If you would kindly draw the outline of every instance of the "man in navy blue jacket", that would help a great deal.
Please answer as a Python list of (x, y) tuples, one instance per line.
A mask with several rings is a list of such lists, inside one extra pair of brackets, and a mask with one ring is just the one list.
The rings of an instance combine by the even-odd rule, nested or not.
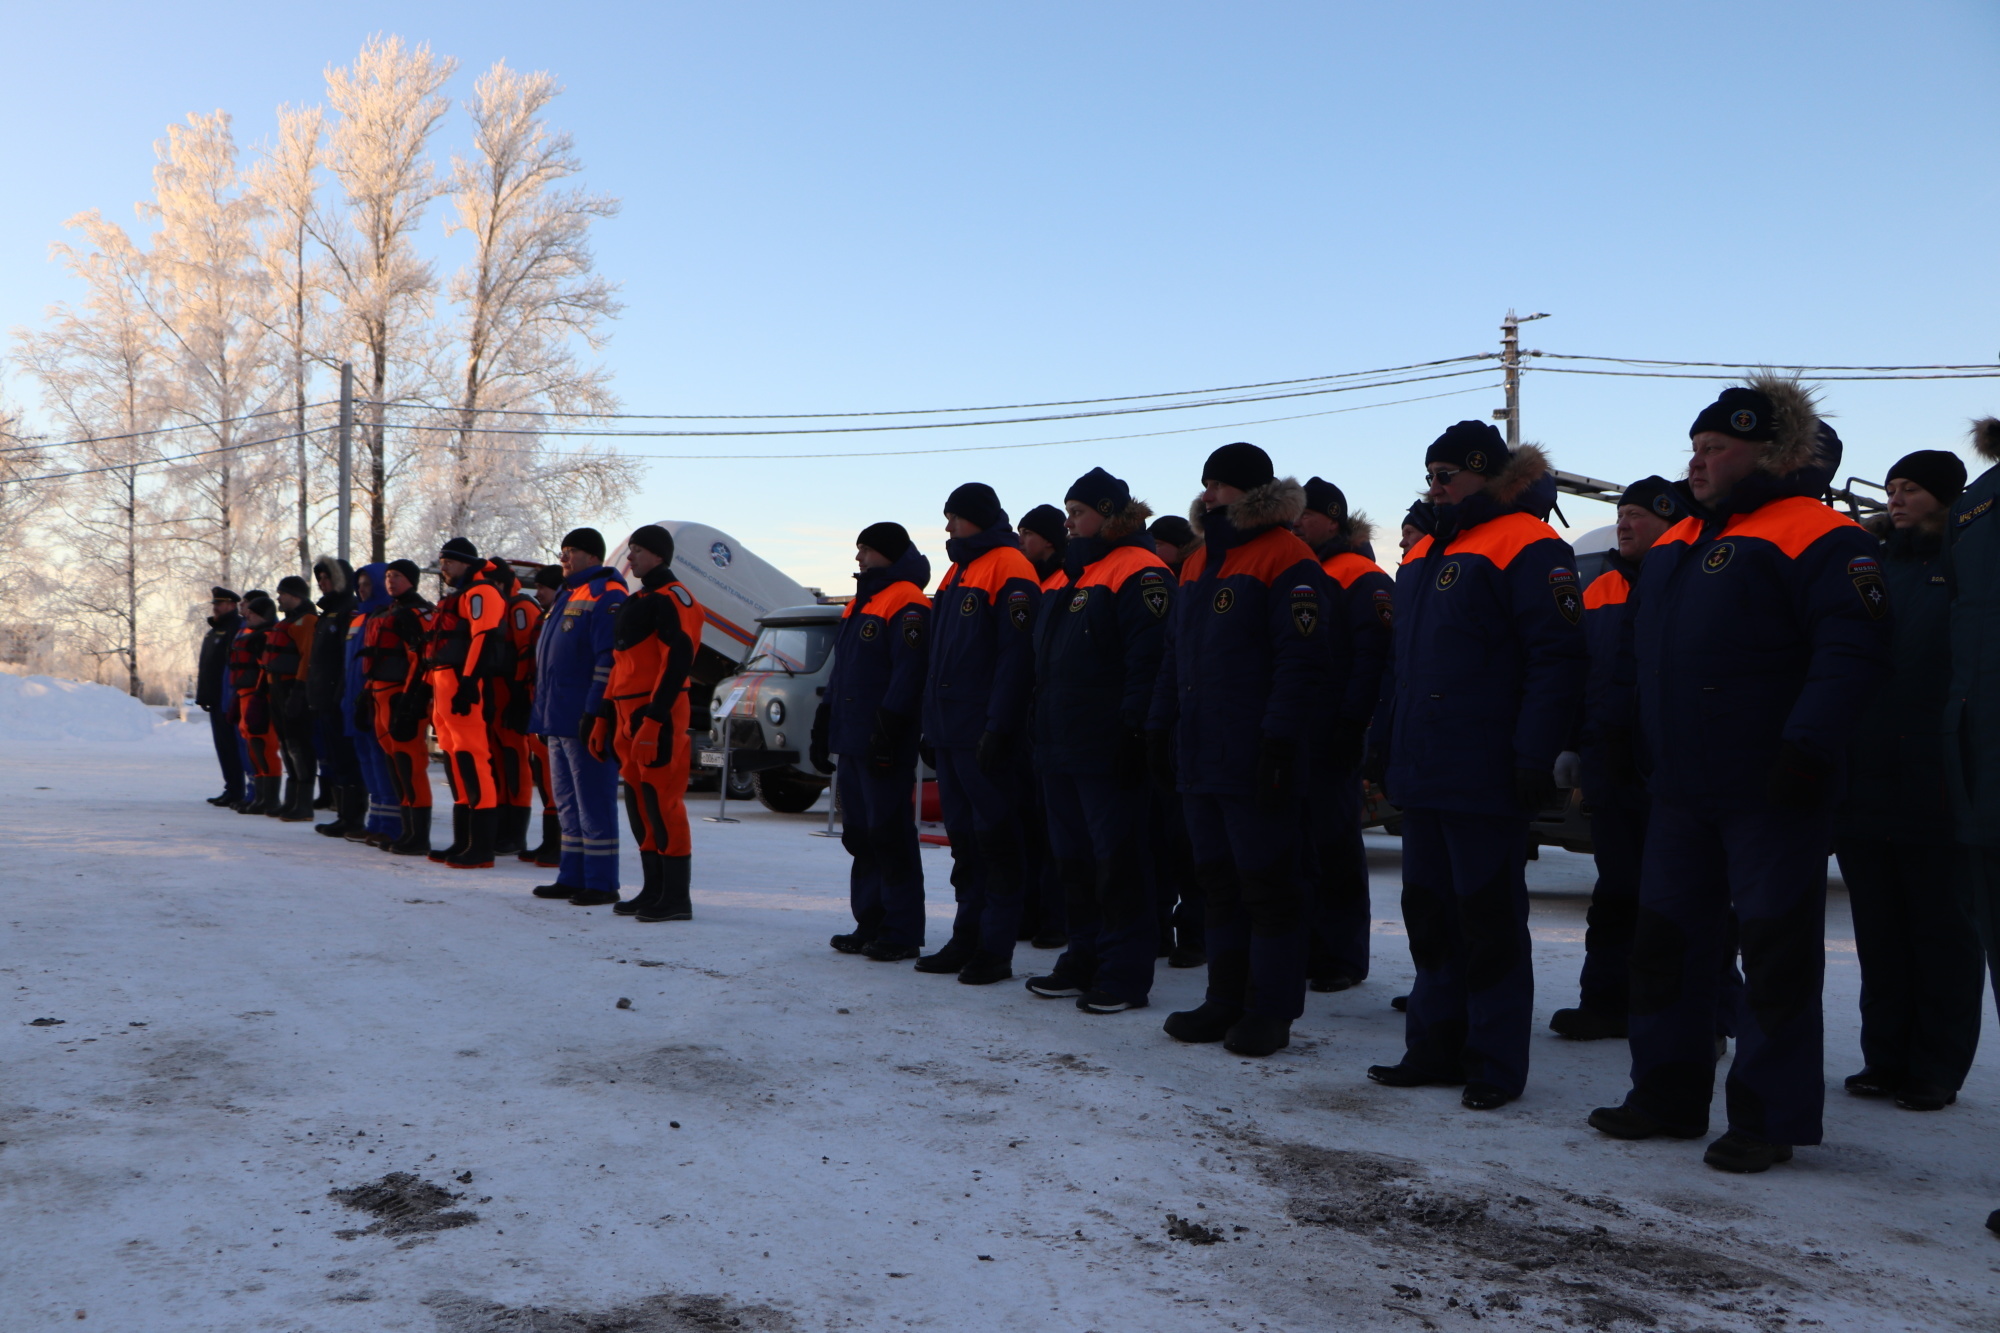
[(1645, 554), (1668, 529), (1688, 515), (1672, 484), (1656, 475), (1634, 482), (1616, 504), (1616, 546), (1608, 553), (1607, 566), (1584, 590), (1584, 630), (1589, 652), (1589, 670), (1577, 760), (1584, 804), (1589, 818), (1597, 878), (1588, 911), (1579, 1005), (1554, 1011), (1549, 1026), (1560, 1035), (1577, 1041), (1625, 1036), (1631, 945), (1638, 904), (1639, 882), (1649, 797), (1632, 773), (1615, 774), (1607, 758), (1604, 731), (1620, 642), (1629, 628), (1630, 596)]
[(1232, 1053), (1262, 1057), (1289, 1045), (1290, 1024), (1303, 1012), (1309, 900), (1304, 797), (1313, 702), (1326, 687), (1328, 650), (1323, 573), (1311, 550), (1290, 529), (1304, 507), (1304, 494), (1294, 478), (1278, 479), (1268, 454), (1240, 441), (1210, 454), (1190, 520), (1205, 541), (1183, 564), (1148, 723), (1149, 758), (1159, 781), (1179, 786), (1195, 863), (1194, 874), (1207, 896), (1208, 988), (1201, 1007), (1169, 1015), (1163, 1030), (1180, 1041), (1221, 1043)]
[(1023, 764), (1026, 716), (1032, 684), (1032, 628), (1040, 595), (1037, 575), (991, 486), (969, 482), (953, 491), (945, 506), (949, 566), (934, 597), (931, 652), (923, 700), (923, 735), (935, 752), (939, 795), (953, 860), (952, 878), (958, 909), (950, 940), (942, 949), (917, 961), (918, 971), (956, 974), (963, 984), (984, 985), (1010, 978), (1027, 874), (1022, 819), (1033, 787)]
[(1036, 626), (1034, 752), (1047, 808), (1049, 844), (1063, 893), (1070, 944), (1050, 974), (1029, 980), (1027, 989), (1046, 998), (1074, 997), (1080, 1010), (1104, 1015), (1147, 1006), (1158, 942), (1147, 847), (1142, 836), (1148, 795), (1144, 725), (1155, 689), (1173, 580), (1145, 527), (1151, 508), (1132, 497), (1127, 483), (1099, 468), (1078, 479), (1066, 495), (1065, 583), (1048, 591)]
[(556, 882), (534, 888), (534, 896), (588, 906), (616, 903), (619, 897), (618, 759), (599, 760), (591, 755), (587, 743), (609, 679), (615, 645), (615, 620), (628, 591), (622, 575), (603, 564), (607, 544), (597, 529), (579, 528), (563, 537), (559, 559), (566, 576), (536, 644), (536, 683), (529, 728), (546, 739), (550, 757), (550, 779), (558, 809), (562, 848)]
[(1343, 492), (1334, 484), (1316, 476), (1305, 482), (1306, 506), (1296, 530), (1313, 550), (1325, 575), (1329, 626), (1332, 631), (1329, 684), (1315, 709), (1310, 802), (1317, 868), (1308, 972), (1312, 991), (1337, 992), (1361, 983), (1370, 973), (1372, 920), (1365, 847), (1361, 835), (1362, 798), (1360, 769), (1366, 735), (1381, 689), (1393, 638), (1393, 579), (1374, 562), (1371, 526), (1363, 515), (1350, 512)]
[(1436, 530), (1412, 545), (1397, 573), (1394, 653), (1372, 744), (1386, 759), (1386, 795), (1403, 810), (1404, 919), (1417, 977), (1406, 1007), (1406, 1052), (1399, 1064), (1371, 1066), (1369, 1078), (1393, 1086), (1464, 1083), (1467, 1109), (1493, 1109), (1521, 1095), (1528, 1071), (1533, 979), (1524, 870), (1531, 817), (1554, 798), (1553, 765), (1574, 731), (1586, 667), (1581, 594), (1572, 550), (1544, 520), (1555, 498), (1546, 456), (1532, 444), (1512, 450), (1489, 424), (1464, 420), (1433, 441), (1425, 457)]
[(1732, 1022), (1738, 1045), (1726, 1084), (1729, 1130), (1706, 1149), (1705, 1162), (1728, 1172), (1762, 1171), (1821, 1139), (1824, 1095), (1822, 1001), (1826, 862), (1853, 720), (1887, 671), (1889, 609), (1876, 539), (1819, 500), (1840, 461), (1840, 441), (1817, 417), (1812, 395), (1794, 380), (1765, 375), (1723, 393), (1691, 426), (1692, 455), (1683, 497), (1692, 513), (1649, 551), (1640, 573), (1617, 684), (1638, 721), (1637, 757), (1653, 799), (1642, 873), (1629, 1014), (1633, 1085), (1622, 1105), (1593, 1111), (1590, 1124), (1618, 1138), (1706, 1134), (1716, 1066), (1713, 1043), (1730, 910), (1738, 918), (1745, 985)]
[(851, 855), (850, 900), (857, 927), (830, 940), (834, 949), (888, 963), (918, 957), (924, 938), (924, 890), (914, 803), (921, 702), (930, 644), (930, 606), (922, 590), (930, 579), (930, 565), (900, 524), (880, 521), (862, 530), (857, 539), (856, 593), (843, 612), (823, 701), (815, 715), (811, 760), (817, 768), (834, 770), (842, 816), (842, 844)]

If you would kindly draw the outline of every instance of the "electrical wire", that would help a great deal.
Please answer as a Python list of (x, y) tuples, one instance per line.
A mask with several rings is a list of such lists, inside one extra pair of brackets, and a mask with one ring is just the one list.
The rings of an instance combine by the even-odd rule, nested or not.
[(1708, 367), (1779, 370), (1802, 372), (1862, 371), (1871, 372), (1928, 371), (1949, 370), (1960, 371), (2000, 369), (1995, 363), (1885, 366), (1845, 365), (1777, 365), (1755, 362), (1685, 361), (1565, 354), (1530, 350), (1522, 355), (1554, 359), (1610, 362), (1620, 364), (1680, 367)]
[[(1546, 373), (1622, 377), (1696, 379), (1710, 380), (1736, 378), (1740, 376), (1698, 372), (1614, 370), (1564, 366), (1524, 366), (1521, 370), (1539, 374)], [(1977, 371), (1949, 374), (1883, 374), (1879, 375), (1811, 374), (1812, 380), (1831, 382), (1877, 382), (2000, 378), (2000, 366)], [(1788, 367), (1777, 368), (1766, 369), (1792, 369)]]
[[(270, 416), (292, 414), (301, 409), (294, 405), (231, 418), (197, 421), (119, 435), (89, 437), (75, 440), (25, 445), (0, 449), (0, 454), (44, 450), (50, 450), (150, 438), (157, 435), (196, 429), (209, 428), (255, 420)], [(338, 405), (337, 400), (307, 404), (305, 411)]]
[(68, 479), (74, 477), (129, 470), (134, 471), (272, 444), (281, 443), (320, 433), (328, 428), (320, 427), (273, 437), (263, 437), (230, 445), (170, 457), (136, 460), (129, 462), (28, 477), (6, 479), (5, 484), (17, 484)]

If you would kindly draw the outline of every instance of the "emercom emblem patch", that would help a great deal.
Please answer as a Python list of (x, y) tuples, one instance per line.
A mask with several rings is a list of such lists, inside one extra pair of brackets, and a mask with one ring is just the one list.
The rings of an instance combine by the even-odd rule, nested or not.
[(1573, 625), (1579, 623), (1583, 612), (1583, 605), (1575, 572), (1565, 567), (1557, 566), (1550, 571), (1548, 578), (1557, 607), (1566, 620)]
[(1151, 614), (1158, 618), (1163, 618), (1169, 606), (1169, 595), (1166, 572), (1156, 568), (1149, 568), (1142, 571), (1139, 576), (1141, 600)]
[(1301, 637), (1310, 637), (1318, 624), (1320, 614), (1316, 590), (1310, 585), (1297, 585), (1291, 591), (1291, 616)]
[(1847, 563), (1847, 573), (1871, 620), (1879, 620), (1888, 614), (1888, 595), (1878, 561), (1871, 557), (1855, 557)]

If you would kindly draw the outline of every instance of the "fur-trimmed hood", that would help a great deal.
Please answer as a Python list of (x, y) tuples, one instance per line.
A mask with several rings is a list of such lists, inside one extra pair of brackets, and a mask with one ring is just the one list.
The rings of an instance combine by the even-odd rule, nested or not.
[[(1756, 465), (1760, 471), (1784, 479), (1824, 462), (1825, 444), (1815, 391), (1796, 377), (1766, 372), (1747, 378), (1746, 385), (1770, 398), (1774, 409), (1774, 438), (1761, 446)], [(1827, 469), (1829, 477), (1838, 464), (1837, 454)]]
[(1435, 550), (1442, 550), (1454, 535), (1508, 513), (1523, 512), (1544, 520), (1555, 504), (1556, 494), (1548, 456), (1539, 444), (1518, 445), (1503, 470), (1485, 487), (1456, 504), (1436, 506)]
[(1118, 513), (1106, 519), (1101, 527), (1099, 537), (1108, 543), (1118, 543), (1144, 529), (1153, 517), (1153, 511), (1144, 501), (1133, 499)]
[(1353, 511), (1342, 525), (1339, 534), (1315, 550), (1316, 556), (1323, 561), (1339, 554), (1350, 553), (1358, 554), (1372, 561), (1374, 557), (1373, 546), (1375, 526), (1363, 513)]
[(1989, 462), (2000, 463), (2000, 418), (1986, 417), (1973, 422), (1971, 434), (1973, 448), (1978, 455)]
[[(1241, 535), (1248, 536), (1274, 526), (1292, 526), (1305, 511), (1304, 487), (1294, 478), (1284, 476), (1250, 490), (1225, 510), (1230, 525)], [(1188, 519), (1197, 536), (1205, 536), (1205, 510), (1198, 495), (1191, 504)]]

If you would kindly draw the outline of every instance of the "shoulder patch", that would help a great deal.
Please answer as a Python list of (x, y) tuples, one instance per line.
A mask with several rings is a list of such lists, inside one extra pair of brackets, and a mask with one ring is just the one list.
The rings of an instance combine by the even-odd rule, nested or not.
[(919, 646), (922, 641), (924, 625), (924, 617), (920, 610), (913, 608), (905, 611), (901, 619), (901, 633), (906, 644), (913, 648)]
[(870, 617), (863, 619), (859, 632), (859, 637), (864, 643), (874, 640), (878, 635), (881, 621)]
[(684, 607), (692, 607), (694, 603), (692, 596), (686, 588), (678, 583), (668, 585), (669, 590), (675, 599)]
[(1994, 498), (1990, 497), (1985, 500), (1964, 509), (1957, 514), (1953, 520), (1955, 529), (1962, 529), (1988, 513), (1994, 506)]
[(1017, 631), (1025, 631), (1029, 626), (1032, 616), (1032, 599), (1029, 593), (1018, 589), (1007, 596), (1007, 614), (1010, 622)]
[(1889, 611), (1887, 590), (1877, 559), (1863, 556), (1850, 559), (1847, 564), (1847, 573), (1870, 618), (1874, 620), (1881, 620)]
[(1170, 601), (1168, 571), (1157, 567), (1148, 567), (1139, 573), (1139, 591), (1142, 602), (1156, 619), (1165, 617)]
[(1377, 590), (1371, 595), (1376, 616), (1384, 626), (1393, 627), (1393, 596), (1388, 590)]
[(1301, 637), (1311, 637), (1321, 617), (1317, 589), (1309, 584), (1299, 584), (1291, 589), (1291, 614), (1293, 622)]

